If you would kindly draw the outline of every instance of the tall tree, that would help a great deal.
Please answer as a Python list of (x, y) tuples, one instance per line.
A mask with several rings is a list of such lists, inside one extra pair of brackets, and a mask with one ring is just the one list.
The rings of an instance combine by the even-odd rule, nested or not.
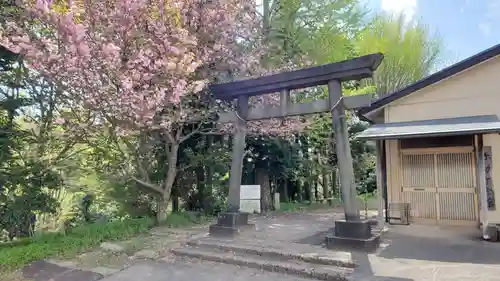
[(348, 39), (360, 28), (365, 11), (358, 0), (281, 0), (263, 0), (263, 20), (264, 34), (270, 48), (266, 63), (299, 66), (305, 63), (322, 63), (344, 59), (349, 47)]
[(364, 81), (369, 84), (374, 83), (378, 95), (384, 95), (393, 92), (421, 79), (434, 71), (437, 63), (439, 63), (442, 53), (442, 47), (441, 42), (437, 36), (430, 34), (429, 30), (424, 25), (412, 22), (408, 23), (405, 20), (404, 15), (394, 16), (378, 15), (359, 34), (355, 42), (355, 49), (359, 55), (363, 55), (376, 52), (381, 52), (385, 55), (383, 62), (376, 72), (373, 81)]
[[(241, 73), (249, 69), (256, 60), (245, 51), (255, 30), (252, 1), (224, 1), (208, 3), (196, 0), (185, 1), (167, 0), (163, 1), (127, 0), (87, 1), (78, 7), (72, 5), (72, 1), (68, 1), (67, 9), (61, 9), (48, 0), (36, 0), (36, 7), (30, 6), (29, 1), (23, 6), (25, 20), (8, 24), (0, 43), (12, 51), (23, 55), (30, 66), (40, 72), (50, 81), (62, 88), (67, 96), (67, 106), (72, 108), (79, 118), (75, 124), (75, 114), (65, 120), (65, 129), (84, 130), (86, 134), (105, 132), (116, 149), (121, 152), (122, 168), (141, 186), (155, 193), (158, 199), (157, 217), (159, 221), (165, 220), (167, 205), (178, 170), (177, 164), (180, 144), (205, 128), (202, 122), (211, 115), (202, 94), (205, 85), (216, 78), (219, 72), (229, 69)], [(149, 171), (163, 169), (163, 177), (158, 179), (151, 178)], [(92, 118), (85, 119), (93, 122), (83, 122), (81, 116), (83, 112)], [(162, 150), (166, 157), (154, 155), (158, 150)]]

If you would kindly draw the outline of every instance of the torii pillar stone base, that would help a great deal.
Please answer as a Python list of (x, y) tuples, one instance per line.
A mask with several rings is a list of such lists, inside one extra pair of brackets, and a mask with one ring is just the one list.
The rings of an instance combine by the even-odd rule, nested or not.
[(335, 221), (334, 233), (326, 236), (325, 241), (327, 248), (332, 249), (340, 249), (366, 251), (373, 251), (377, 249), (380, 243), (380, 233), (372, 233), (373, 220), (365, 220), (360, 218), (358, 205), (356, 184), (354, 178), (353, 163), (348, 135), (348, 129), (346, 119), (346, 109), (342, 101), (342, 97), (341, 82), (333, 80), (328, 83), (329, 99), (332, 110), (332, 125), (335, 137), (335, 144), (338, 161), (340, 180), (344, 207), (345, 219)]

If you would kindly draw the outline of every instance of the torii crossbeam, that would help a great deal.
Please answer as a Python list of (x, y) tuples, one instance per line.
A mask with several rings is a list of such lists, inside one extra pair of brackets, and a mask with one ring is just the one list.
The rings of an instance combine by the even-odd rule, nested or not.
[[(342, 96), (341, 82), (346, 81), (358, 80), (371, 77), (383, 59), (383, 54), (377, 53), (348, 60), (325, 65), (251, 79), (209, 86), (216, 98), (229, 101), (237, 99), (237, 112), (222, 113), (219, 117), (219, 122), (225, 123), (234, 121), (236, 129), (233, 146), (229, 188), (228, 210), (220, 215), (218, 223), (210, 227), (210, 235), (217, 235), (226, 234), (233, 235), (238, 233), (240, 227), (248, 224), (248, 214), (240, 212), (240, 188), (241, 184), (246, 131), (246, 121), (260, 120), (264, 119), (321, 113), (331, 111), (333, 129), (335, 137), (340, 179), (344, 206), (345, 220), (335, 221), (335, 234), (327, 237), (327, 246), (337, 246), (339, 241), (347, 242), (347, 239), (373, 240), (369, 223), (360, 219), (353, 168), (353, 162), (348, 138), (347, 125), (345, 117), (345, 110), (354, 110), (371, 105), (372, 95)], [(290, 103), (289, 94), (291, 90), (312, 87), (322, 85), (328, 85), (329, 100), (319, 100), (307, 103)], [(280, 92), (280, 107), (267, 106), (249, 109), (248, 97)], [(378, 239), (374, 242), (378, 245)]]

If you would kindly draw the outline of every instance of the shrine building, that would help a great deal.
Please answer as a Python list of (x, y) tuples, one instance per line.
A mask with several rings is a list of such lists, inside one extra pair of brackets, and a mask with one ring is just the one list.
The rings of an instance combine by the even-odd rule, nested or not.
[(411, 222), (445, 225), (459, 225), (476, 227), (500, 224), (500, 209), (496, 205), (500, 200), (500, 46), (499, 44), (431, 75), (398, 91), (380, 97), (358, 112), (359, 117), (371, 123), (370, 127), (358, 135), (358, 138), (375, 141), (378, 149), (377, 170), (379, 175), (377, 184), (379, 189), (384, 191), (384, 201), (382, 205), (386, 210), (396, 203), (409, 203)]

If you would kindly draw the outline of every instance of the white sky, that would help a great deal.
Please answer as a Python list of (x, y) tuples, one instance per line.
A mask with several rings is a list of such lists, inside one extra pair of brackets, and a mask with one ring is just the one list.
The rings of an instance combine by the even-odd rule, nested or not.
[(397, 14), (402, 13), (406, 16), (406, 21), (411, 21), (413, 18), (416, 12), (417, 8), (417, 0), (380, 0), (381, 9), (389, 13), (393, 13)]
[[(402, 13), (406, 16), (406, 20), (411, 21), (416, 13), (417, 7), (417, 0), (379, 0), (381, 9), (389, 13), (397, 14)], [(256, 0), (256, 4), (259, 6), (259, 10), (263, 9), (262, 8), (262, 0)], [(378, 1), (376, 0), (367, 0), (370, 1)]]

